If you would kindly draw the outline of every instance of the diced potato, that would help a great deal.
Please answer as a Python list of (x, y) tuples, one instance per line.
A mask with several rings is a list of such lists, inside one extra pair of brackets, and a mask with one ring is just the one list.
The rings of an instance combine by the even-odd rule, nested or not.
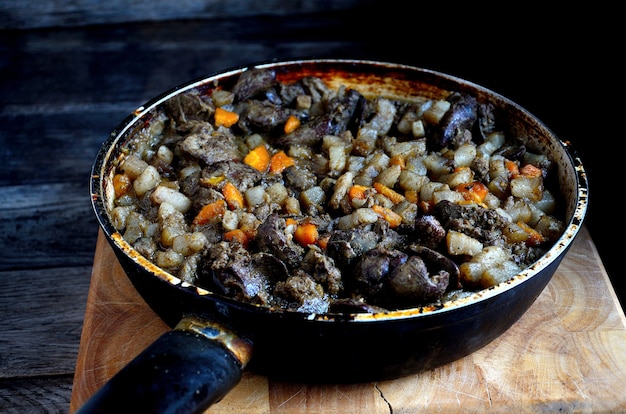
[(489, 268), (485, 270), (481, 276), (480, 280), (482, 287), (487, 288), (509, 280), (521, 271), (521, 268), (514, 262), (510, 260), (507, 260)]
[(167, 146), (163, 145), (160, 145), (158, 149), (156, 154), (160, 161), (161, 161), (167, 164), (171, 164), (174, 158), (174, 153)]
[(512, 221), (516, 222), (521, 221), (525, 223), (529, 223), (533, 216), (533, 211), (528, 202), (521, 200), (517, 200), (509, 199), (505, 204), (504, 209), (511, 217)]
[(262, 145), (266, 145), (267, 143), (263, 136), (259, 134), (252, 134), (246, 138), (246, 144), (250, 150), (258, 147)]
[(470, 143), (459, 146), (454, 153), (454, 162), (456, 167), (470, 167), (473, 161), (476, 156), (477, 150), (475, 145)]
[(484, 143), (480, 144), (477, 148), (478, 151), (486, 155), (491, 155), (504, 144), (505, 140), (505, 135), (501, 132), (493, 132), (488, 134), (486, 138)]
[(225, 210), (222, 219), (222, 227), (223, 227), (225, 231), (231, 231), (237, 229), (239, 224), (239, 218), (238, 214), (234, 211), (230, 210), (226, 209), (228, 210)]
[(289, 196), (285, 201), (284, 207), (287, 214), (296, 215), (297, 215), (301, 214), (301, 210), (299, 201), (294, 197)]
[(120, 231), (123, 231), (126, 226), (127, 219), (130, 212), (135, 210), (135, 206), (119, 206), (114, 208), (111, 212), (111, 218), (115, 227)]
[(329, 206), (334, 209), (338, 209), (342, 200), (346, 195), (353, 183), (354, 173), (350, 171), (348, 171), (338, 178), (336, 183), (335, 183), (333, 195), (331, 197), (329, 201)]
[[(462, 282), (468, 285), (480, 285), (484, 287), (492, 286), (483, 281), (483, 273), (488, 269), (490, 269), (502, 263), (510, 261), (510, 258), (508, 252), (499, 246), (485, 246), (482, 251), (473, 256), (469, 262), (462, 263), (459, 267), (460, 275)], [(485, 276), (489, 279), (489, 273)]]
[(474, 172), (468, 167), (461, 167), (454, 172), (440, 176), (438, 181), (447, 184), (450, 188), (454, 188), (461, 184), (464, 184), (472, 182), (474, 178)]
[(328, 148), (329, 161), (328, 166), (330, 170), (331, 175), (337, 176), (343, 172), (346, 166), (347, 162), (347, 158), (344, 145), (333, 145)]
[(429, 181), (422, 186), (420, 190), (420, 200), (423, 201), (428, 202), (432, 201), (434, 192), (444, 190), (450, 190), (449, 186), (445, 184), (435, 181)]
[[(235, 94), (231, 92), (223, 89), (217, 89), (219, 90), (214, 90), (211, 96), (212, 101), (215, 106), (220, 107), (234, 103)], [(255, 147), (250, 147), (253, 148)]]
[(299, 200), (303, 207), (308, 207), (317, 205), (321, 205), (326, 199), (326, 195), (322, 188), (318, 186), (314, 186), (300, 193)]
[(185, 256), (189, 256), (202, 250), (208, 243), (206, 236), (201, 232), (194, 232), (192, 233), (186, 233), (175, 237), (172, 243), (172, 250)]
[(402, 171), (400, 165), (391, 165), (385, 169), (376, 177), (375, 181), (382, 184), (387, 187), (392, 188), (394, 187)]
[(564, 224), (559, 220), (552, 216), (548, 215), (543, 215), (538, 221), (535, 228), (540, 234), (548, 240), (552, 241), (556, 241), (564, 231)]
[(424, 184), (430, 181), (427, 175), (419, 175), (411, 171), (407, 170), (402, 170), (399, 176), (398, 180), (398, 184), (400, 188), (406, 191), (410, 190), (419, 192)]
[(397, 125), (397, 129), (403, 134), (409, 134), (411, 131), (413, 123), (419, 120), (419, 117), (417, 113), (413, 111), (406, 111), (401, 118)]
[(542, 177), (536, 177), (518, 176), (510, 181), (510, 190), (512, 195), (519, 198), (526, 198), (533, 201), (540, 201), (543, 196), (543, 181)]
[(412, 123), (411, 127), (411, 131), (414, 137), (419, 138), (423, 138), (426, 134), (426, 129), (424, 124), (422, 120), (417, 120)]
[(354, 156), (352, 155), (348, 157), (347, 162), (347, 170), (352, 171), (360, 171), (363, 167), (365, 163), (365, 157), (359, 156)]
[(451, 230), (446, 234), (446, 243), (448, 252), (453, 255), (467, 255), (474, 256), (483, 250), (483, 244), (478, 240), (463, 233)]
[(191, 206), (191, 200), (186, 196), (180, 192), (171, 188), (165, 186), (159, 185), (154, 191), (151, 196), (152, 202), (156, 204), (161, 204), (167, 202), (177, 210), (183, 213), (187, 212)]
[(504, 177), (508, 182), (509, 172), (505, 165), (505, 158), (500, 155), (493, 156), (489, 158), (489, 174), (491, 181), (499, 177)]
[(503, 230), (503, 236), (506, 238), (507, 242), (512, 244), (517, 243), (523, 243), (529, 238), (529, 234), (520, 226), (514, 222), (510, 222)]
[(136, 156), (137, 155), (129, 154), (125, 159), (123, 163), (121, 164), (120, 169), (126, 174), (133, 179), (136, 179), (145, 169), (149, 165), (145, 161)]
[(433, 103), (428, 109), (424, 111), (423, 116), (424, 120), (428, 123), (434, 125), (438, 124), (446, 112), (450, 109), (451, 103), (445, 100), (438, 100), (433, 102)]
[(264, 203), (267, 202), (269, 197), (262, 185), (257, 185), (259, 186), (252, 187), (248, 189), (244, 192), (244, 197), (248, 206), (255, 207)]
[(507, 176), (497, 176), (489, 182), (487, 186), (490, 193), (499, 198), (504, 198), (507, 194), (509, 186), (509, 181)]
[(402, 219), (402, 223), (407, 225), (415, 223), (416, 218), (418, 213), (417, 204), (409, 202), (410, 201), (405, 200), (392, 207), (392, 210), (396, 213), (400, 215)]
[(161, 251), (157, 251), (156, 256), (156, 262), (157, 266), (164, 268), (174, 268), (181, 265), (184, 260), (184, 256), (181, 254), (170, 249), (170, 250)]
[(548, 190), (544, 189), (542, 194), (542, 198), (533, 205), (546, 214), (553, 214), (556, 207), (556, 200), (553, 194)]
[(406, 158), (405, 163), (405, 169), (419, 175), (423, 175), (423, 176), (427, 175), (428, 171), (427, 167), (424, 163), (425, 156), (415, 156), (411, 155)]
[(412, 140), (410, 141), (405, 141), (396, 143), (390, 146), (388, 153), (390, 157), (394, 157), (400, 155), (407, 156), (423, 156), (426, 152), (426, 140)]
[(378, 214), (374, 210), (370, 208), (359, 208), (352, 213), (348, 215), (340, 217), (338, 221), (338, 228), (342, 230), (348, 230), (362, 224), (368, 224), (375, 223), (379, 218)]
[(160, 175), (157, 170), (154, 166), (148, 165), (136, 179), (133, 183), (134, 190), (138, 196), (142, 196), (147, 192), (155, 188), (159, 184), (160, 180)]
[(443, 189), (434, 191), (432, 197), (432, 201), (435, 205), (444, 200), (449, 201), (453, 203), (462, 203), (465, 199), (462, 194), (457, 191), (452, 190), (448, 188)]
[(424, 158), (424, 164), (429, 172), (435, 177), (439, 177), (452, 171), (450, 164), (448, 159), (443, 157), (437, 153), (431, 153)]
[(488, 192), (485, 197), (484, 201), (483, 202), (488, 208), (493, 209), (499, 208), (501, 204), (501, 200), (495, 195), (491, 192)]
[(270, 197), (272, 202), (274, 202), (282, 206), (288, 196), (288, 192), (286, 188), (283, 183), (277, 182), (266, 188), (266, 192)]

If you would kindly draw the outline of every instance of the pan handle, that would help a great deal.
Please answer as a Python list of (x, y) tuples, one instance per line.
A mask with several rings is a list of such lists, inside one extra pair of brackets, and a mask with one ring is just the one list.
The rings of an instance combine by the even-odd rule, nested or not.
[(240, 338), (215, 322), (193, 315), (183, 318), (173, 330), (165, 333), (154, 342), (114, 376), (78, 410), (76, 414), (133, 412), (152, 413), (199, 413), (220, 400), (240, 382), (243, 369), (251, 357), (252, 344)]

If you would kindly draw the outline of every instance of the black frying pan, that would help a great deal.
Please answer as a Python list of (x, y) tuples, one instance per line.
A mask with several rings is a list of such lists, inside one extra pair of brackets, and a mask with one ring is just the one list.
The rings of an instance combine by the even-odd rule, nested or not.
[(555, 160), (566, 226), (564, 234), (545, 256), (508, 282), (437, 307), (429, 306), (376, 314), (306, 314), (253, 306), (184, 283), (150, 263), (130, 247), (112, 225), (107, 206), (112, 202), (112, 178), (114, 166), (129, 138), (150, 119), (156, 108), (172, 97), (194, 88), (207, 89), (219, 84), (229, 87), (246, 68), (237, 68), (182, 85), (146, 103), (120, 124), (103, 145), (93, 166), (91, 185), (93, 207), (101, 226), (119, 261), (137, 290), (156, 313), (172, 328), (115, 376), (82, 407), (79, 412), (113, 412), (135, 406), (140, 412), (200, 412), (219, 400), (238, 383), (245, 367), (279, 379), (309, 382), (357, 382), (391, 379), (438, 367), (476, 351), (503, 333), (522, 316), (542, 291), (553, 275), (580, 229), (586, 213), (588, 186), (583, 166), (568, 144), (560, 140), (538, 119), (510, 100), (482, 87), (455, 77), (423, 69), (384, 62), (315, 59), (259, 64), (276, 70), (279, 80), (290, 80), (309, 75), (318, 76), (333, 85), (345, 84), (358, 89), (361, 93), (401, 98), (413, 95), (424, 95), (430, 98), (444, 98), (451, 91), (467, 92), (495, 106), (497, 119), (507, 120), (511, 134), (527, 138), (529, 147)]

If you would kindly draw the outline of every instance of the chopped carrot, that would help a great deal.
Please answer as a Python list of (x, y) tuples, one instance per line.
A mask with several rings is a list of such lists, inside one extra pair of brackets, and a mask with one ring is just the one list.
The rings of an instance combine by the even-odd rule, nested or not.
[(391, 200), (393, 204), (397, 204), (405, 200), (405, 197), (401, 194), (379, 182), (375, 182), (374, 187), (377, 192), (385, 196)]
[(246, 248), (249, 242), (249, 239), (245, 232), (240, 229), (235, 229), (224, 233), (224, 240), (231, 242), (237, 242), (241, 244)]
[(321, 248), (325, 250), (327, 249), (327, 246), (331, 235), (330, 233), (326, 233), (318, 237), (317, 245)]
[(521, 167), (519, 171), (520, 175), (527, 177), (533, 178), (542, 176), (542, 170), (539, 168), (531, 164), (527, 164), (522, 167)]
[(297, 226), (296, 230), (294, 234), (294, 238), (299, 244), (303, 246), (307, 246), (313, 244), (317, 242), (319, 236), (318, 231), (316, 225), (310, 222), (306, 222)]
[(406, 190), (404, 195), (405, 195), (406, 200), (412, 203), (416, 204), (419, 200), (419, 195), (418, 191), (414, 190)]
[(352, 185), (348, 191), (348, 195), (350, 199), (354, 199), (365, 200), (367, 197), (367, 190), (370, 188), (362, 185)]
[(400, 154), (398, 155), (396, 155), (390, 158), (389, 163), (391, 165), (397, 165), (401, 167), (401, 169), (405, 169), (406, 167), (405, 160), (405, 156)]
[(212, 220), (213, 218), (222, 216), (226, 210), (226, 202), (223, 200), (217, 200), (217, 201), (204, 205), (193, 220), (193, 224), (201, 225), (206, 224)]
[(520, 174), (518, 165), (514, 162), (510, 160), (506, 160), (505, 162), (505, 166), (511, 177), (514, 178)]
[(250, 225), (241, 225), (240, 230), (244, 232), (244, 233), (250, 241), (251, 240), (255, 238), (257, 234), (257, 228)]
[(377, 205), (373, 205), (372, 208), (376, 213), (389, 223), (390, 227), (393, 228), (398, 227), (402, 222), (402, 217), (390, 209), (388, 208)]
[(201, 186), (208, 187), (215, 187), (219, 185), (222, 181), (224, 181), (225, 177), (224, 175), (220, 175), (218, 176), (206, 177), (202, 177), (199, 179), (199, 183)]
[(481, 182), (477, 181), (472, 181), (474, 182), (460, 184), (455, 187), (455, 190), (463, 195), (464, 199), (468, 201), (473, 202), (479, 203), (483, 202), (489, 191), (486, 185)]
[(246, 155), (244, 159), (244, 163), (250, 166), (263, 173), (267, 172), (270, 162), (270, 155), (268, 151), (266, 146), (262, 144), (258, 146), (253, 149)]
[(288, 134), (294, 131), (301, 125), (301, 121), (295, 116), (294, 115), (290, 115), (286, 122), (284, 126), (284, 131), (287, 135)]
[(294, 219), (290, 217), (288, 218), (286, 218), (285, 221), (286, 226), (297, 225), (297, 221)]
[(428, 214), (432, 213), (433, 209), (434, 206), (433, 206), (432, 202), (421, 200), (418, 203), (419, 206), (423, 213)]
[(239, 119), (239, 115), (237, 113), (226, 110), (218, 106), (215, 111), (214, 117), (216, 126), (221, 126), (230, 127), (236, 123)]
[(230, 182), (228, 180), (224, 185), (222, 189), (222, 193), (228, 206), (232, 210), (241, 209), (244, 205), (244, 201), (242, 193)]
[(526, 245), (531, 246), (537, 246), (544, 242), (544, 236), (535, 229), (531, 227), (527, 224), (519, 220), (516, 224), (521, 228), (527, 233), (529, 237), (525, 240)]
[(115, 197), (118, 198), (123, 195), (126, 194), (131, 187), (131, 182), (130, 177), (125, 174), (115, 174), (113, 178), (113, 184)]
[(286, 154), (285, 152), (281, 150), (276, 153), (271, 157), (269, 169), (271, 173), (282, 173), (284, 169), (295, 165), (294, 159)]

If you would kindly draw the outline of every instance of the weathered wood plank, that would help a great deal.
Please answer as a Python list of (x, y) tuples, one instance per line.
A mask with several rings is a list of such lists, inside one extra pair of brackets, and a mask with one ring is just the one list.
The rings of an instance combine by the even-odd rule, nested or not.
[(60, 375), (60, 376), (41, 378), (14, 378), (7, 380), (0, 380), (0, 411), (4, 414), (45, 413), (65, 413), (69, 412), (69, 405), (72, 389), (72, 375)]
[[(87, 172), (82, 183), (77, 180), (65, 183), (61, 182), (47, 184), (0, 187), (0, 231), (0, 270), (50, 268), (73, 266), (90, 266), (92, 262), (98, 226), (96, 218), (91, 209)], [(0, 274), (0, 279), (7, 277)]]
[(2, 320), (0, 343), (0, 379), (26, 377), (72, 375), (76, 362), (92, 268), (88, 266), (49, 268), (41, 271), (37, 270), (0, 272), (1, 287), (0, 292), (0, 313)]
[(305, 1), (275, 0), (254, 1), (246, 0), (181, 0), (174, 2), (166, 0), (139, 1), (131, 2), (120, 0), (112, 0), (105, 2), (94, 0), (79, 0), (70, 2), (59, 0), (49, 1), (21, 0), (17, 2), (0, 2), (0, 28), (33, 28), (67, 26), (79, 26), (97, 24), (111, 24), (144, 21), (160, 21), (186, 19), (230, 18), (237, 16), (264, 15), (288, 15), (353, 8), (366, 2), (362, 0), (320, 0), (309, 2)]

